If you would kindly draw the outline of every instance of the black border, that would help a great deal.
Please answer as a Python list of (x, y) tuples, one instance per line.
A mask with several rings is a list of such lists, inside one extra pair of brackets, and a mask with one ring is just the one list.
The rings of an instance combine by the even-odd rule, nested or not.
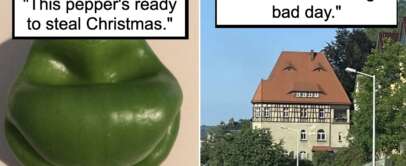
[(16, 37), (15, 34), (15, 0), (12, 0), (12, 39), (189, 39), (189, 0), (185, 0), (185, 32), (184, 36), (168, 36), (162, 37), (156, 36), (150, 37), (146, 36), (128, 37), (116, 37), (100, 36), (96, 37), (92, 36), (71, 37), (59, 36), (51, 36), (53, 37), (47, 36), (39, 36), (41, 37), (35, 36), (20, 36)]
[[(246, 25), (242, 24), (224, 25), (220, 25), (218, 24), (217, 15), (217, 9), (218, 11), (217, 5), (217, 1), (219, 0), (215, 0), (215, 28), (396, 28), (398, 25), (398, 20), (396, 17), (396, 25), (376, 25), (372, 24), (368, 25), (351, 25), (347, 24), (339, 25), (341, 24), (333, 25), (325, 25), (321, 24), (317, 25), (305, 25), (301, 24), (283, 25), (275, 25), (259, 24)], [(398, 18), (398, 1), (396, 1), (396, 15)]]

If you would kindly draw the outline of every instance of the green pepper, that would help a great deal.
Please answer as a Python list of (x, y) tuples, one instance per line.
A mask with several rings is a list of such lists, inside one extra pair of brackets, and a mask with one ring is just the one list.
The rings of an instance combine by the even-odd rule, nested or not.
[(145, 41), (141, 40), (42, 40), (34, 42), (26, 63), (11, 91), (9, 101), (9, 110), (6, 115), (6, 137), (11, 148), (18, 159), (23, 165), (32, 166), (142, 166), (159, 165), (168, 154), (177, 136), (182, 98), (182, 93), (178, 83), (172, 74), (165, 68)]

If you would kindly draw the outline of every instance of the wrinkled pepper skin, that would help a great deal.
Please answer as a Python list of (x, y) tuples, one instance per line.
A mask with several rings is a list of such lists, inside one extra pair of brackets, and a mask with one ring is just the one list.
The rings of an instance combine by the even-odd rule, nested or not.
[(28, 166), (152, 166), (159, 165), (169, 153), (177, 135), (180, 118), (180, 108), (182, 100), (182, 93), (179, 85), (175, 78), (162, 64), (145, 41), (141, 40), (40, 40), (33, 43), (32, 49), (23, 70), (17, 79), (11, 91), (9, 101), (9, 110), (6, 115), (6, 138), (15, 155), (22, 164)]

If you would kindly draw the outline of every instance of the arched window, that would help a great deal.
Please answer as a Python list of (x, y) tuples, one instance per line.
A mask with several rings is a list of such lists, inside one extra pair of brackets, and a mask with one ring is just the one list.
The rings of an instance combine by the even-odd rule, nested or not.
[(306, 152), (304, 151), (300, 151), (299, 155), (299, 159), (303, 160), (306, 159)]
[(322, 129), (321, 129), (317, 131), (317, 141), (325, 141), (326, 137), (325, 135), (325, 131)]
[(342, 133), (340, 131), (338, 134), (338, 141), (341, 142), (342, 142)]
[(301, 130), (300, 135), (301, 140), (306, 140), (306, 131), (305, 130)]

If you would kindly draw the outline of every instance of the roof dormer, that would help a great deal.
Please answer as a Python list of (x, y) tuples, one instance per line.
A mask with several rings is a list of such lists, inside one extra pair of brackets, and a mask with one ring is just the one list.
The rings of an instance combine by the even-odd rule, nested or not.
[(317, 63), (317, 65), (315, 65), (313, 71), (326, 71), (325, 67), (320, 63)]
[(282, 69), (285, 71), (296, 71), (296, 67), (291, 63), (293, 62), (289, 62), (287, 63), (286, 63), (285, 67)]

